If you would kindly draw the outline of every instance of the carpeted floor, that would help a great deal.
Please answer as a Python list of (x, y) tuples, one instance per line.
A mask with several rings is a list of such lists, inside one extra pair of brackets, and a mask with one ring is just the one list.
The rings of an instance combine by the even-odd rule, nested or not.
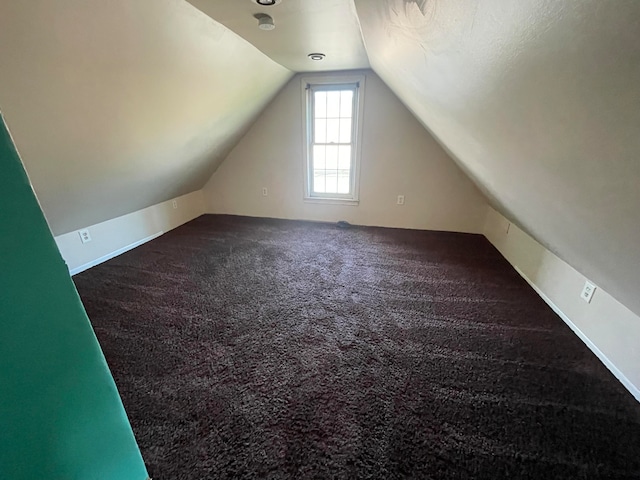
[(482, 236), (374, 228), (341, 228), (331, 225), (212, 215), (202, 217), (128, 253), (74, 277), (117, 384), (151, 476), (159, 479), (640, 479), (640, 406), (584, 345), (542, 301)]

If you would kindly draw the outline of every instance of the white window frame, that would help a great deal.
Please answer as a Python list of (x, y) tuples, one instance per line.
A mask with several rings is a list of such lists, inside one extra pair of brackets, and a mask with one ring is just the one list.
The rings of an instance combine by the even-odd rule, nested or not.
[[(304, 161), (304, 198), (305, 202), (355, 205), (359, 205), (359, 182), (361, 159), (362, 132), (364, 108), (365, 75), (320, 75), (306, 76), (302, 77), (301, 81), (303, 105), (303, 127), (304, 137), (303, 141)], [(352, 129), (352, 149), (350, 175), (350, 194), (326, 193), (314, 193), (312, 187), (313, 178), (312, 155), (311, 149), (313, 138), (313, 95), (314, 87), (325, 87), (337, 89), (341, 86), (354, 86), (354, 107)]]

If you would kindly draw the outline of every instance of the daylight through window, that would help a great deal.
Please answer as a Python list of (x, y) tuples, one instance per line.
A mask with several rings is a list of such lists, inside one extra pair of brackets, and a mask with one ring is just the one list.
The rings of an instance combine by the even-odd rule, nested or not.
[(358, 83), (346, 84), (308, 84), (308, 115), (307, 136), (308, 140), (307, 177), (307, 198), (357, 200), (356, 167), (358, 96)]

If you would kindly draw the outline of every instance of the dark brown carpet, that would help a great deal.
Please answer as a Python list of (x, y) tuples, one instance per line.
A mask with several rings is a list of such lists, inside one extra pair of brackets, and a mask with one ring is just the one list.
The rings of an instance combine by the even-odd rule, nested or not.
[(204, 216), (137, 249), (74, 277), (118, 386), (151, 475), (155, 479), (572, 479), (640, 479), (640, 405), (529, 287), (482, 236), (374, 228), (341, 228), (331, 225), (223, 216)]

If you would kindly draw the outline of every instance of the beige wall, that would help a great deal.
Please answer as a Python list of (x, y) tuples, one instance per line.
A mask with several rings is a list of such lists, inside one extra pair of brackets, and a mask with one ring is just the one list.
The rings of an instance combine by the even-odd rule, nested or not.
[[(262, 114), (250, 130), (228, 156), (203, 189), (208, 212), (334, 222), (342, 219), (354, 224), (470, 232), (481, 232), (486, 208), (485, 199), (443, 150), (373, 72), (367, 71), (364, 98), (364, 116), (360, 184), (360, 202), (358, 206), (318, 204), (303, 202), (303, 106), (300, 75), (294, 77)], [(397, 195), (406, 195), (404, 207), (396, 204)], [(262, 187), (268, 188), (268, 197), (262, 197)]]
[(292, 74), (233, 33), (183, 0), (48, 0), (30, 1), (2, 0), (0, 24), (0, 106), (54, 234), (58, 235), (108, 220), (201, 188), (217, 165), (265, 106)]
[(640, 350), (637, 343), (640, 338), (640, 318), (613, 297), (605, 290), (598, 286), (589, 304), (580, 297), (586, 277), (537, 242), (494, 210), (489, 208), (484, 234), (541, 296), (594, 352), (640, 402)]
[(74, 231), (55, 237), (56, 244), (72, 275), (87, 269), (125, 252), (157, 237), (203, 214), (204, 206), (202, 191), (199, 190), (122, 216), (92, 225), (85, 226), (91, 237), (91, 241), (87, 243), (82, 243), (78, 231)]

